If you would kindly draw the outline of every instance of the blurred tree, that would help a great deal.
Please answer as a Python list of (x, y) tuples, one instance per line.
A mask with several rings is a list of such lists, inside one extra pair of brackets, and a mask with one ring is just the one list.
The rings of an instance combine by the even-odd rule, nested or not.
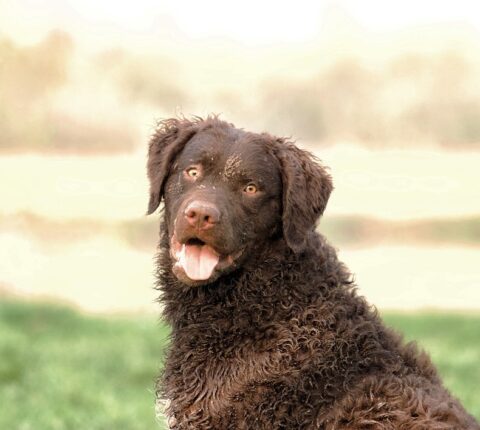
[(408, 139), (425, 140), (448, 146), (476, 145), (480, 144), (480, 95), (476, 79), (476, 74), (465, 58), (453, 53), (446, 53), (432, 58), (420, 56), (401, 58), (393, 66), (393, 81), (403, 83), (404, 88), (408, 87), (413, 95), (398, 116), (395, 128), (400, 136)]
[(178, 106), (186, 102), (187, 98), (185, 93), (178, 84), (179, 69), (173, 61), (165, 57), (149, 56), (134, 56), (124, 50), (117, 48), (101, 53), (95, 60), (98, 70), (106, 77), (113, 80), (116, 89), (128, 102), (143, 103), (165, 110), (173, 110)]
[(4, 102), (25, 103), (34, 101), (64, 84), (67, 78), (67, 66), (73, 50), (73, 41), (67, 33), (60, 31), (53, 31), (42, 41), (38, 44), (30, 47), (17, 47), (9, 39), (0, 41), (0, 56), (1, 60), (0, 77), (0, 90)]
[(375, 91), (375, 80), (368, 71), (354, 60), (339, 63), (326, 70), (320, 72), (316, 77), (300, 82), (277, 81), (265, 86), (261, 91), (261, 101), (262, 111), (266, 113), (266, 127), (282, 134), (288, 132), (305, 139), (319, 141), (333, 138), (354, 136), (360, 139), (366, 140), (375, 138), (378, 133), (377, 126), (379, 119), (373, 114)]
[(280, 135), (287, 135), (291, 134), (301, 138), (318, 141), (324, 138), (327, 132), (325, 128), (324, 115), (318, 89), (310, 87), (302, 83), (295, 83), (284, 81), (277, 81), (266, 85), (261, 91), (260, 111), (263, 112), (262, 117), (265, 129)]
[(385, 68), (367, 69), (356, 60), (342, 61), (320, 72), (314, 77), (300, 81), (273, 80), (260, 89), (260, 104), (266, 128), (281, 134), (292, 134), (315, 142), (342, 139), (353, 139), (367, 145), (398, 146), (417, 145), (425, 143), (453, 146), (480, 146), (480, 92), (473, 67), (461, 56), (449, 53), (430, 57), (409, 54), (397, 58)]
[(68, 75), (68, 62), (73, 51), (73, 41), (67, 33), (59, 31), (53, 31), (42, 41), (36, 45), (28, 47), (18, 47), (8, 39), (0, 41), (0, 136), (0, 149), (17, 149), (48, 146), (47, 108), (55, 91), (66, 82)]
[[(0, 41), (0, 149), (8, 151), (73, 152), (79, 153), (108, 152), (132, 149), (134, 140), (131, 129), (127, 124), (119, 124), (110, 118), (106, 122), (104, 117), (82, 116), (82, 109), (77, 107), (79, 96), (73, 84), (70, 88), (71, 92), (66, 98), (67, 106), (57, 105), (58, 90), (70, 83), (70, 64), (74, 51), (74, 44), (69, 34), (61, 31), (53, 31), (36, 45), (24, 47), (18, 46), (9, 40)], [(94, 90), (98, 97), (102, 97), (97, 86)]]

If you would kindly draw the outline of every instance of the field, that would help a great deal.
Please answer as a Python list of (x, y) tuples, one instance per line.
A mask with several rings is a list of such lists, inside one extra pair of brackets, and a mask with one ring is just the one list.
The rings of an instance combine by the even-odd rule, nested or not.
[[(102, 317), (85, 315), (69, 308), (53, 305), (4, 300), (0, 304), (0, 402), (2, 409), (0, 416), (0, 428), (18, 430), (92, 429), (151, 429), (162, 427), (154, 418), (154, 380), (160, 369), (162, 353), (169, 330), (153, 316), (128, 316)], [(469, 411), (480, 419), (480, 399), (477, 391), (480, 381), (480, 315), (427, 313), (388, 313), (383, 315), (389, 324), (404, 332), (408, 339), (414, 338), (429, 351), (438, 366), (447, 386), (463, 401)]]

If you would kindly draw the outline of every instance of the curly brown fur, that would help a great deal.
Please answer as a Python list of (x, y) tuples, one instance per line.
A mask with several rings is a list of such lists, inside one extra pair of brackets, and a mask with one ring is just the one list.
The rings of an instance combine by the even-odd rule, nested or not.
[[(338, 260), (335, 251), (315, 229), (315, 223), (325, 208), (332, 187), (329, 175), (310, 154), (283, 140), (264, 134), (247, 133), (215, 118), (204, 120), (170, 120), (161, 124), (151, 142), (148, 168), (151, 185), (150, 213), (156, 209), (162, 197), (166, 197), (166, 206), (162, 216), (158, 279), (164, 318), (172, 327), (171, 342), (162, 377), (158, 383), (157, 397), (171, 400), (166, 412), (171, 428), (182, 429), (479, 429), (478, 424), (444, 388), (430, 359), (412, 343), (404, 344), (400, 336), (384, 326), (376, 312), (356, 291), (349, 272)], [(204, 188), (183, 183), (175, 164), (187, 145), (208, 145), (209, 150), (227, 151), (231, 148), (245, 148), (241, 156), (248, 162), (248, 153), (258, 142), (262, 143), (273, 170), (277, 169), (282, 189), (261, 204), (269, 206), (270, 216), (266, 221), (259, 203), (253, 211), (248, 211), (249, 200), (226, 214), (236, 214), (233, 220), (227, 217), (227, 222), (242, 224), (247, 239), (237, 242), (248, 250), (232, 268), (199, 285), (179, 279), (172, 270), (175, 258), (171, 251), (172, 236), (177, 226), (173, 221), (182, 207), (177, 201), (184, 195), (193, 195)], [(227, 206), (240, 204), (232, 197), (225, 191), (224, 201)], [(256, 229), (245, 221), (253, 219), (264, 226)], [(213, 199), (222, 192), (217, 185)], [(216, 238), (200, 236), (208, 243)]]

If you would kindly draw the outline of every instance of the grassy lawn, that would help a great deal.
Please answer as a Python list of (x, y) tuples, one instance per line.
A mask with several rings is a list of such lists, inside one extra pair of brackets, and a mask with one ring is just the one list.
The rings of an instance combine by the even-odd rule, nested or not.
[[(150, 429), (161, 428), (154, 418), (154, 380), (159, 370), (163, 347), (169, 330), (152, 317), (98, 317), (86, 316), (70, 309), (46, 304), (35, 304), (13, 301), (2, 301), (0, 308), (0, 428), (17, 430), (88, 429)], [(429, 314), (388, 314), (384, 315), (388, 323), (403, 331), (408, 339), (416, 339), (428, 350), (439, 367), (447, 385), (464, 403), (473, 414), (480, 418), (480, 397), (477, 393), (480, 382), (480, 315), (472, 316)]]
[(433, 361), (437, 366), (446, 386), (454, 395), (460, 399), (468, 411), (480, 420), (480, 314), (453, 314), (431, 313), (397, 314), (388, 313), (383, 315), (385, 321), (391, 326), (402, 332), (407, 340), (416, 340), (421, 347), (428, 351)]
[(154, 417), (154, 381), (160, 366), (160, 359), (167, 335), (167, 329), (158, 324), (153, 317), (105, 318), (86, 316), (67, 308), (49, 305), (18, 302), (2, 302), (0, 306), (0, 429), (30, 430), (77, 429), (95, 430), (100, 429), (150, 429), (159, 428)]

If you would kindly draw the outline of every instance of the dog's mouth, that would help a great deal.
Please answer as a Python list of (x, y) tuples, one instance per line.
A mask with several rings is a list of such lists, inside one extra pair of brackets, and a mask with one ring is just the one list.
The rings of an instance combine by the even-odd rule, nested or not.
[(182, 243), (176, 240), (175, 234), (171, 240), (171, 254), (174, 260), (173, 272), (179, 279), (189, 281), (212, 281), (216, 278), (215, 274), (223, 271), (233, 266), (236, 260), (242, 254), (242, 250), (233, 254), (223, 254), (202, 240), (196, 237), (192, 237)]

